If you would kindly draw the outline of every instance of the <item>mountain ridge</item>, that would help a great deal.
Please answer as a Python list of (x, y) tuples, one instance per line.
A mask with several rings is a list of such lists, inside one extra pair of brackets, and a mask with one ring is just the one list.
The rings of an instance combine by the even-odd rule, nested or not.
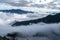
[(8, 10), (0, 10), (0, 12), (12, 13), (24, 14), (25, 12), (25, 14), (30, 13), (35, 13), (31, 11), (27, 11), (19, 9), (10, 9)]
[(52, 23), (59, 23), (60, 21), (60, 13), (58, 13), (54, 15), (49, 15), (46, 17), (33, 20), (24, 21), (18, 22), (20, 21), (16, 21), (13, 25), (12, 23), (12, 26), (16, 26), (25, 25), (34, 24), (32, 23), (36, 24), (41, 22), (45, 23), (49, 23), (47, 24)]

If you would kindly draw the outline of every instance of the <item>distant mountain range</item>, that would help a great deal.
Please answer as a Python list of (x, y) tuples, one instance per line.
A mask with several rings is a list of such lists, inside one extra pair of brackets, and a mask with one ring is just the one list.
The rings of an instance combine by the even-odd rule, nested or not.
[(9, 10), (0, 10), (0, 12), (12, 13), (24, 14), (31, 13), (35, 13), (31, 11), (27, 11), (19, 9), (11, 9)]
[(17, 21), (13, 24), (11, 25), (14, 26), (18, 26), (23, 25), (27, 25), (35, 23), (36, 24), (41, 22), (45, 23), (49, 23), (47, 24), (52, 23), (59, 23), (60, 21), (60, 13), (56, 13), (55, 15), (48, 15), (47, 17), (41, 18), (34, 20), (22, 21), (21, 22)]

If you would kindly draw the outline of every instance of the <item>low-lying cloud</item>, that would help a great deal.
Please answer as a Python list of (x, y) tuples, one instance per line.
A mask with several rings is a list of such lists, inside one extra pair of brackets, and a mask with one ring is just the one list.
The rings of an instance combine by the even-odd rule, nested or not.
[[(9, 21), (7, 23), (6, 20), (7, 20), (7, 17), (5, 15), (7, 15), (5, 13), (4, 18), (2, 19), (1, 17), (2, 17), (2, 14), (0, 18), (0, 35), (3, 36), (7, 35), (9, 33), (17, 32), (20, 33), (26, 37), (32, 37), (33, 35), (36, 35), (37, 33), (42, 33), (42, 34), (45, 34), (52, 38), (52, 37), (57, 37), (57, 36), (52, 36), (52, 35), (56, 35), (51, 32), (55, 32), (55, 33), (60, 35), (60, 23), (55, 23), (53, 24), (53, 23), (52, 24), (46, 24), (46, 23), (37, 23), (37, 24), (27, 25), (27, 26), (16, 26), (16, 27), (13, 27), (11, 25), (9, 25)], [(11, 24), (14, 20), (12, 21), (12, 20), (10, 20)], [(9, 17), (8, 18), (11, 18), (11, 16)], [(4, 14), (4, 13), (3, 13)], [(11, 15), (11, 14), (10, 15)], [(6, 17), (6, 18), (5, 17)], [(5, 19), (4, 18), (5, 18)], [(17, 20), (18, 21), (18, 20)], [(11, 21), (12, 21), (12, 22)]]

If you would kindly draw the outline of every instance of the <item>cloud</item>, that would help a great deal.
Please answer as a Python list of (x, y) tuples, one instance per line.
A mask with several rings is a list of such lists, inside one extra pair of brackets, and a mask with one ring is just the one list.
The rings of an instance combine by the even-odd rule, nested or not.
[[(32, 36), (37, 34), (38, 32), (41, 36), (40, 32), (41, 33), (44, 35), (47, 35), (48, 36), (47, 39), (48, 37), (51, 38), (55, 39), (57, 37), (58, 40), (58, 36), (55, 35), (58, 34), (60, 35), (60, 23), (56, 23), (52, 24), (54, 23), (50, 24), (42, 23), (35, 24), (24, 26), (16, 26), (14, 27), (9, 24), (12, 23), (16, 20), (19, 21), (20, 20), (21, 22), (21, 20), (30, 19), (33, 15), (36, 16), (40, 17), (37, 15), (39, 14), (27, 14), (29, 15), (28, 17), (26, 13), (26, 16), (25, 14), (23, 15), (13, 14), (5, 13), (1, 12), (0, 15), (0, 34), (1, 36), (5, 36), (9, 33), (17, 32), (22, 34), (24, 36), (28, 37), (32, 37)], [(55, 33), (57, 34), (53, 34), (52, 31)], [(41, 18), (41, 13), (40, 16)], [(30, 15), (31, 15), (31, 16), (30, 17)], [(21, 18), (20, 19), (20, 17), (21, 17)], [(37, 17), (35, 17), (35, 18), (36, 18)], [(25, 18), (26, 19), (24, 19), (24, 18)], [(60, 39), (60, 38), (59, 37), (59, 39)]]
[[(12, 13), (8, 13), (0, 12), (0, 19), (7, 23), (7, 24), (15, 21), (15, 20), (18, 21), (22, 21), (29, 20), (33, 19), (31, 20), (36, 19), (45, 17), (50, 14), (46, 14), (42, 13), (44, 14), (40, 13), (42, 14), (36, 13), (32, 13), (22, 14)], [(42, 17), (42, 15), (43, 15), (43, 16)], [(4, 17), (3, 18), (3, 16), (4, 16)]]
[(36, 5), (44, 4), (44, 5), (49, 3), (53, 1), (54, 0), (48, 0), (50, 1), (46, 0), (47, 1), (43, 0), (12, 0), (14, 1), (10, 0), (0, 0), (0, 3), (5, 3), (9, 4), (13, 6), (27, 6), (31, 5), (29, 6), (33, 5), (38, 4)]
[(28, 2), (24, 0), (23, 1), (21, 0), (12, 0), (14, 1), (10, 0), (0, 0), (0, 3), (5, 3), (9, 4), (13, 6), (25, 6), (30, 2)]
[[(46, 0), (12, 0), (14, 1), (10, 0), (0, 0), (0, 9), (8, 9), (12, 8), (10, 9), (22, 7), (28, 7), (26, 8), (30, 7), (34, 7), (34, 9), (37, 8), (41, 8), (54, 9), (59, 9), (60, 11), (60, 6), (59, 2), (60, 2), (59, 0), (58, 1), (54, 0), (48, 0), (50, 1)], [(2, 5), (2, 6), (1, 7), (1, 5)]]
[[(11, 23), (12, 24), (15, 20), (20, 21), (28, 20), (38, 18), (42, 17), (40, 18), (45, 17), (50, 14), (48, 13), (47, 15), (46, 11), (49, 12), (56, 12), (54, 11), (58, 12), (60, 11), (55, 9), (58, 8), (59, 10), (60, 6), (59, 8), (60, 5), (59, 2), (56, 2), (56, 5), (54, 4), (55, 2), (52, 2), (45, 5), (46, 4), (41, 4), (40, 5), (39, 0), (36, 2), (34, 0), (30, 2), (30, 0), (25, 1), (27, 0), (12, 0), (14, 1), (10, 0), (0, 0), (0, 9), (13, 9), (17, 8), (15, 9), (19, 8), (18, 9), (22, 6), (26, 8), (20, 8), (22, 9), (31, 11), (31, 10), (35, 12), (36, 12), (37, 10), (38, 14), (37, 13), (33, 14), (28, 14), (24, 15), (26, 14), (21, 15), (17, 14), (13, 14), (0, 12), (0, 35), (3, 36), (7, 35), (8, 33), (17, 32), (21, 33), (25, 36), (28, 36), (26, 35), (31, 36), (32, 36), (36, 34), (36, 33), (40, 33), (45, 34), (52, 38), (54, 37), (58, 37), (53, 35), (56, 35), (52, 33), (52, 31), (55, 32), (55, 33), (60, 35), (60, 23), (48, 24), (42, 23), (34, 24), (26, 26), (19, 26), (13, 27), (9, 24)], [(46, 15), (42, 16), (40, 15), (44, 14), (46, 13)], [(35, 18), (33, 17), (32, 19), (32, 16), (35, 16)], [(25, 7), (25, 6), (29, 6), (30, 7)], [(54, 10), (51, 10), (53, 9), (54, 7)], [(49, 7), (51, 8), (50, 10)], [(40, 6), (41, 8), (39, 8)], [(46, 6), (47, 8), (45, 8)], [(53, 5), (54, 5), (54, 6), (53, 7)], [(18, 6), (20, 7), (17, 7)], [(36, 7), (38, 8), (35, 8)], [(42, 8), (42, 7), (43, 7), (44, 8)], [(51, 34), (51, 35), (50, 36), (50, 34)]]

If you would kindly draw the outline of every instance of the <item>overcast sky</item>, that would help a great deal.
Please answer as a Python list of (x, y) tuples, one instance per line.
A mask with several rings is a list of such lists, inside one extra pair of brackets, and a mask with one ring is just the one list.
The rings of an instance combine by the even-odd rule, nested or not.
[(7, 8), (5, 7), (9, 8), (6, 6), (13, 7), (11, 6), (18, 7), (23, 7), (21, 6), (25, 7), (29, 7), (27, 6), (32, 7), (42, 7), (53, 8), (53, 9), (56, 8), (57, 9), (58, 8), (59, 10), (60, 6), (60, 0), (0, 0), (0, 9), (3, 8)]
[(23, 6), (30, 5), (33, 4), (31, 5), (38, 4), (46, 4), (52, 2), (54, 0), (0, 0), (0, 3), (5, 3), (15, 6)]

